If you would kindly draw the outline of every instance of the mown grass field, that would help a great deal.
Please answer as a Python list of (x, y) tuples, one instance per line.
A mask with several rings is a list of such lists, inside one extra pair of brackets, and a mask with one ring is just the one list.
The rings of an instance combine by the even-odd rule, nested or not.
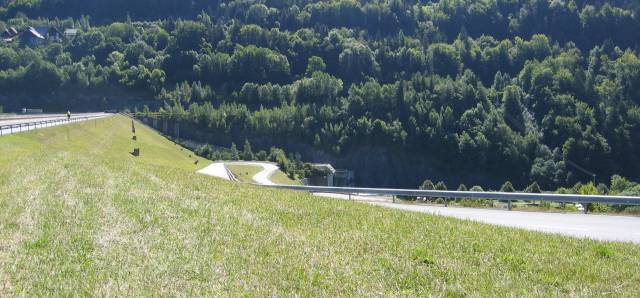
[(165, 296), (185, 295), (254, 296), (587, 296), (640, 297), (640, 246), (620, 243), (607, 243), (549, 235), (421, 214), (381, 208), (355, 202), (320, 198), (302, 193), (265, 189), (244, 184), (227, 182), (196, 174), (196, 169), (207, 165), (202, 160), (197, 167), (188, 152), (141, 126), (137, 127), (141, 158), (129, 155), (132, 148), (130, 120), (119, 116), (94, 123), (84, 122), (0, 138), (0, 296)]

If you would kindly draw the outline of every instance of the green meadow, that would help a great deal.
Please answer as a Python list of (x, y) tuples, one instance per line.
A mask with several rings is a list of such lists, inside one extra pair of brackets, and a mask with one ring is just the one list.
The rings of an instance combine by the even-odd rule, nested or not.
[[(592, 241), (480, 224), (473, 222), (383, 208), (355, 202), (322, 198), (299, 192), (283, 191), (224, 181), (195, 173), (210, 162), (200, 159), (197, 165), (195, 155), (141, 125), (136, 126), (138, 141), (131, 140), (131, 120), (121, 116), (55, 127), (0, 138), (0, 296), (366, 296), (503, 296), (591, 296), (640, 297), (640, 245)], [(130, 154), (134, 147), (140, 148), (141, 156), (135, 157)]]

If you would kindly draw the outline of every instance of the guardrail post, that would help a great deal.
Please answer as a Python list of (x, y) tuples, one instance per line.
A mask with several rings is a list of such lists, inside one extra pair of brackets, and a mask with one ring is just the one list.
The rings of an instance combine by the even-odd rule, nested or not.
[(508, 202), (508, 210), (511, 211), (512, 211), (512, 202), (510, 199)]
[(351, 200), (352, 199), (351, 194), (350, 192), (348, 195), (348, 199)]
[(392, 198), (393, 203), (396, 203), (396, 195), (393, 195)]

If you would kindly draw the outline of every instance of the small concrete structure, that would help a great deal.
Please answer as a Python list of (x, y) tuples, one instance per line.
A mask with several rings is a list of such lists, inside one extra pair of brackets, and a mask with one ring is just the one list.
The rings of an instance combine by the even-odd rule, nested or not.
[(308, 184), (314, 186), (334, 186), (334, 179), (336, 171), (331, 164), (310, 164), (314, 171), (309, 178), (308, 176)]
[(45, 41), (45, 37), (33, 27), (30, 27), (20, 33), (20, 41), (21, 45), (24, 45), (35, 46), (43, 44)]
[(334, 186), (343, 187), (349, 187), (354, 186), (354, 182), (355, 178), (354, 172), (350, 170), (340, 169), (336, 169), (333, 180)]

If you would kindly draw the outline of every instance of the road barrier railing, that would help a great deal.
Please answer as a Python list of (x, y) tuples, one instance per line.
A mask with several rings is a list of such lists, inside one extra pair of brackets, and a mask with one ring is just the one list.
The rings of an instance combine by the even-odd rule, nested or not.
[(5, 135), (21, 132), (58, 125), (63, 124), (83, 121), (100, 118), (104, 116), (83, 116), (79, 117), (73, 117), (69, 119), (65, 118), (54, 119), (21, 123), (16, 124), (0, 125), (0, 136)]
[[(609, 205), (640, 205), (640, 197), (622, 196), (588, 195), (536, 193), (517, 193), (495, 192), (457, 191), (423, 190), (401, 189), (371, 188), (339, 187), (308, 186), (286, 185), (275, 185), (268, 187), (283, 189), (312, 192), (313, 193), (328, 193), (349, 195), (360, 194), (389, 196), (420, 197), (455, 199), (480, 199), (504, 201), (508, 202), (511, 210), (511, 202), (518, 201), (545, 201), (563, 203), (578, 203), (582, 204), (591, 203), (597, 203)], [(585, 205), (585, 213), (587, 209)]]

